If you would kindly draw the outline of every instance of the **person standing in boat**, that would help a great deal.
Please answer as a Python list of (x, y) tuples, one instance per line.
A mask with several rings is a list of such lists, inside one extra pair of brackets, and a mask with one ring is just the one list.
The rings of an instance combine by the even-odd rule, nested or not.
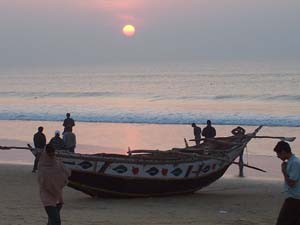
[[(43, 134), (43, 129), (44, 129), (41, 125), (38, 129), (37, 133), (34, 134), (33, 139), (34, 147), (37, 149), (44, 149), (44, 148), (46, 144), (46, 137), (44, 133)], [(35, 173), (38, 168), (38, 165), (40, 154), (39, 152), (36, 152), (35, 157), (33, 168), (32, 172)]]
[[(235, 128), (230, 132), (235, 136), (238, 137), (243, 137), (245, 135), (246, 131), (245, 129), (239, 126)], [(239, 177), (244, 177), (244, 175), (243, 171), (244, 165), (243, 158), (244, 150), (243, 150), (240, 155), (239, 158)]]
[(65, 147), (69, 152), (73, 153), (75, 152), (76, 142), (76, 137), (74, 133), (72, 132), (72, 128), (68, 127), (64, 133), (63, 136), (63, 140)]
[(211, 125), (211, 121), (209, 120), (207, 120), (207, 126), (203, 129), (202, 133), (202, 137), (203, 136), (206, 138), (214, 138), (216, 135), (216, 131), (214, 127), (212, 126)]
[(60, 136), (60, 131), (58, 130), (55, 131), (55, 136), (52, 138), (51, 139), (49, 143), (50, 144), (54, 147), (55, 150), (64, 150), (65, 146), (63, 139)]
[(245, 129), (239, 126), (235, 128), (230, 132), (235, 136), (241, 136), (245, 135), (246, 131)]
[(63, 124), (64, 128), (64, 132), (63, 133), (68, 129), (72, 131), (73, 126), (75, 126), (75, 121), (69, 116), (71, 116), (70, 113), (66, 113), (66, 118), (64, 120)]
[(281, 141), (277, 143), (273, 151), (276, 152), (278, 158), (282, 160), (281, 169), (284, 179), (284, 192), (286, 197), (279, 214), (276, 225), (296, 225), (300, 224), (300, 159), (295, 156), (292, 152), (290, 146), (287, 142)]
[(200, 145), (201, 133), (201, 128), (199, 127), (194, 123), (192, 123), (192, 125), (194, 133), (195, 141), (197, 146)]
[(63, 204), (63, 194), (62, 196), (63, 189), (66, 185), (68, 181), (68, 177), (70, 176), (70, 171), (64, 167), (62, 162), (56, 159), (55, 150), (51, 144), (47, 144), (45, 150), (41, 152), (40, 161), (38, 167), (38, 182), (39, 186), (40, 198), (44, 206), (46, 212), (48, 216), (48, 225), (61, 225), (60, 211), (61, 211)]

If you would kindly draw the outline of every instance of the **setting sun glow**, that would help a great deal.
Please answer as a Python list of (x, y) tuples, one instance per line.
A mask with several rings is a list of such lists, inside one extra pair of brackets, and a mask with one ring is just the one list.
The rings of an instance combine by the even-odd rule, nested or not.
[(134, 36), (135, 32), (135, 27), (132, 25), (128, 25), (130, 24), (126, 25), (125, 25), (122, 30), (124, 35), (128, 37)]

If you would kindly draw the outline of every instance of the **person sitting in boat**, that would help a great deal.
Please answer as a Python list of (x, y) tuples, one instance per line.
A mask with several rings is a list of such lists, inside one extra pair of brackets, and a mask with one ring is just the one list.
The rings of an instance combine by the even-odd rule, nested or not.
[(71, 116), (70, 113), (66, 113), (66, 118), (64, 120), (63, 124), (64, 128), (64, 132), (67, 130), (65, 129), (70, 129), (72, 131), (73, 126), (75, 126), (75, 121), (69, 116)]
[(194, 130), (194, 134), (195, 140), (197, 146), (200, 145), (201, 133), (201, 128), (199, 127), (194, 123), (192, 123), (192, 126)]
[(202, 133), (202, 137), (203, 136), (206, 138), (214, 138), (216, 135), (216, 129), (212, 126), (211, 125), (211, 121), (209, 120), (207, 120), (207, 126), (203, 129)]
[(55, 131), (55, 136), (52, 138), (51, 139), (49, 143), (50, 144), (53, 146), (55, 150), (62, 150), (66, 147), (65, 146), (63, 139), (60, 136), (60, 131), (58, 130)]
[(72, 153), (76, 152), (75, 151), (76, 143), (76, 137), (74, 133), (72, 132), (72, 128), (68, 127), (64, 133), (63, 136), (63, 140), (65, 147), (65, 149)]
[(235, 128), (230, 132), (235, 136), (240, 136), (244, 135), (246, 131), (245, 130), (245, 129), (239, 126)]
[[(46, 137), (44, 133), (43, 134), (43, 129), (44, 129), (41, 125), (38, 129), (37, 133), (35, 133), (33, 139), (34, 147), (37, 149), (44, 149), (44, 148), (46, 145)], [(35, 157), (33, 168), (32, 172), (35, 173), (38, 168), (38, 164), (40, 153), (38, 152), (36, 152)]]

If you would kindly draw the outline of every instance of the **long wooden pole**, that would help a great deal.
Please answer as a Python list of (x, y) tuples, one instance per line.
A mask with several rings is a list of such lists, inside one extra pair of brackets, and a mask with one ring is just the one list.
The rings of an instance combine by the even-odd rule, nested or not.
[(255, 136), (252, 138), (263, 138), (274, 139), (278, 139), (282, 141), (292, 142), (297, 138), (295, 137), (290, 137), (276, 136)]
[[(257, 170), (263, 172), (268, 172), (260, 168), (248, 165), (249, 164), (243, 164), (244, 167), (246, 167)], [(233, 162), (233, 164), (238, 165), (239, 165), (239, 162)]]
[(25, 147), (11, 146), (0, 146), (1, 151), (2, 150), (5, 150), (18, 149), (30, 150), (33, 148)]
[[(296, 139), (296, 137), (292, 137), (276, 136), (254, 136), (252, 138), (270, 139), (278, 139), (283, 141), (292, 142)], [(226, 142), (225, 140), (221, 140), (223, 139), (219, 137), (215, 138), (208, 138), (192, 139), (188, 140), (191, 141), (199, 141), (206, 140), (220, 142)], [(252, 136), (250, 135), (245, 135), (248, 136)]]

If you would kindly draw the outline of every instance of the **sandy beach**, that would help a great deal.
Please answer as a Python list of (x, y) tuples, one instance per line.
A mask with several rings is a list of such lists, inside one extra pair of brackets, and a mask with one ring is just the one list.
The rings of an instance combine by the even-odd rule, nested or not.
[[(210, 186), (191, 195), (154, 198), (120, 199), (94, 199), (68, 187), (64, 191), (65, 203), (62, 213), (62, 220), (64, 225), (96, 225), (100, 224), (107, 225), (197, 225), (199, 224), (214, 225), (218, 224), (223, 225), (261, 225), (274, 224), (283, 199), (281, 192), (281, 179), (262, 179), (250, 177), (240, 178), (229, 175), (226, 176)], [(31, 173), (31, 166), (27, 165), (20, 165), (0, 164), (1, 191), (1, 207), (0, 214), (1, 218), (0, 225), (17, 225), (32, 224), (41, 225), (46, 224), (46, 214), (43, 209), (39, 198), (36, 177), (38, 175)]]
[[(251, 165), (259, 167), (269, 172), (265, 173), (245, 168), (245, 178), (237, 177), (238, 169), (235, 165), (231, 166), (223, 177), (213, 184), (191, 195), (156, 198), (116, 199), (94, 199), (70, 188), (65, 188), (65, 205), (62, 212), (62, 220), (65, 225), (94, 225), (98, 224), (113, 225), (143, 225), (152, 224), (159, 225), (212, 224), (245, 225), (274, 224), (283, 200), (281, 175), (279, 169), (280, 161), (273, 155), (273, 145), (278, 141), (266, 139), (262, 141), (257, 139), (248, 145), (245, 157), (245, 161)], [(187, 125), (162, 125), (126, 124), (77, 123), (75, 129), (79, 144), (76, 151), (83, 153), (106, 152), (125, 153), (129, 145), (132, 149), (141, 148), (150, 148), (166, 149), (175, 146), (183, 146), (183, 137), (190, 138), (192, 129)], [(1, 161), (0, 167), (1, 195), (0, 225), (46, 224), (46, 216), (38, 195), (38, 187), (35, 174), (31, 173), (33, 157), (30, 152), (20, 150), (0, 151)], [(38, 126), (44, 125), (46, 135), (49, 140), (55, 130), (61, 127), (61, 122), (17, 121), (0, 121), (2, 129), (1, 136), (1, 145), (12, 145), (23, 146), (31, 142), (32, 136)], [(292, 136), (299, 134), (299, 128), (277, 127), (265, 127), (260, 133), (261, 135)], [(234, 126), (216, 126), (219, 136), (228, 135)], [(291, 144), (294, 149), (299, 149), (299, 140)], [(245, 127), (250, 132), (254, 127)]]
[[(57, 130), (63, 132), (63, 122), (68, 112), (75, 121), (73, 131), (76, 136), (76, 157), (65, 156), (64, 163), (73, 169), (72, 186), (90, 191), (103, 191), (110, 193), (139, 194), (143, 192), (179, 193), (191, 191), (218, 178), (215, 182), (192, 194), (179, 196), (123, 199), (111, 198), (94, 198), (69, 187), (64, 188), (65, 204), (61, 213), (63, 225), (274, 225), (284, 200), (283, 186), (284, 180), (281, 170), (281, 162), (272, 149), (282, 137), (297, 137), (290, 145), (293, 153), (300, 158), (300, 46), (299, 41), (300, 1), (242, 0), (217, 1), (147, 0), (42, 0), (0, 0), (0, 146), (5, 148), (0, 148), (0, 225), (46, 225), (48, 218), (40, 199), (37, 173), (32, 173), (34, 157), (27, 144), (33, 145), (33, 136), (41, 125), (48, 144)], [(192, 123), (196, 123), (203, 130), (210, 119), (218, 137), (230, 137), (234, 128), (241, 126), (250, 134), (261, 125), (265, 125), (244, 147), (244, 177), (239, 177), (238, 158), (234, 159), (241, 149), (232, 147), (230, 152), (224, 149), (231, 146), (219, 140), (223, 145), (203, 145), (203, 154), (201, 159), (179, 149), (195, 145)], [(151, 163), (143, 158), (133, 156), (144, 152), (151, 153)], [(105, 160), (92, 159), (78, 154), (100, 154)], [(238, 147), (237, 138), (228, 139)], [(174, 148), (179, 151), (161, 153)], [(90, 172), (94, 172), (98, 175), (95, 179)], [(129, 153), (134, 157), (123, 157)], [(141, 175), (144, 179), (134, 179)], [(169, 159), (165, 164), (164, 157)]]

